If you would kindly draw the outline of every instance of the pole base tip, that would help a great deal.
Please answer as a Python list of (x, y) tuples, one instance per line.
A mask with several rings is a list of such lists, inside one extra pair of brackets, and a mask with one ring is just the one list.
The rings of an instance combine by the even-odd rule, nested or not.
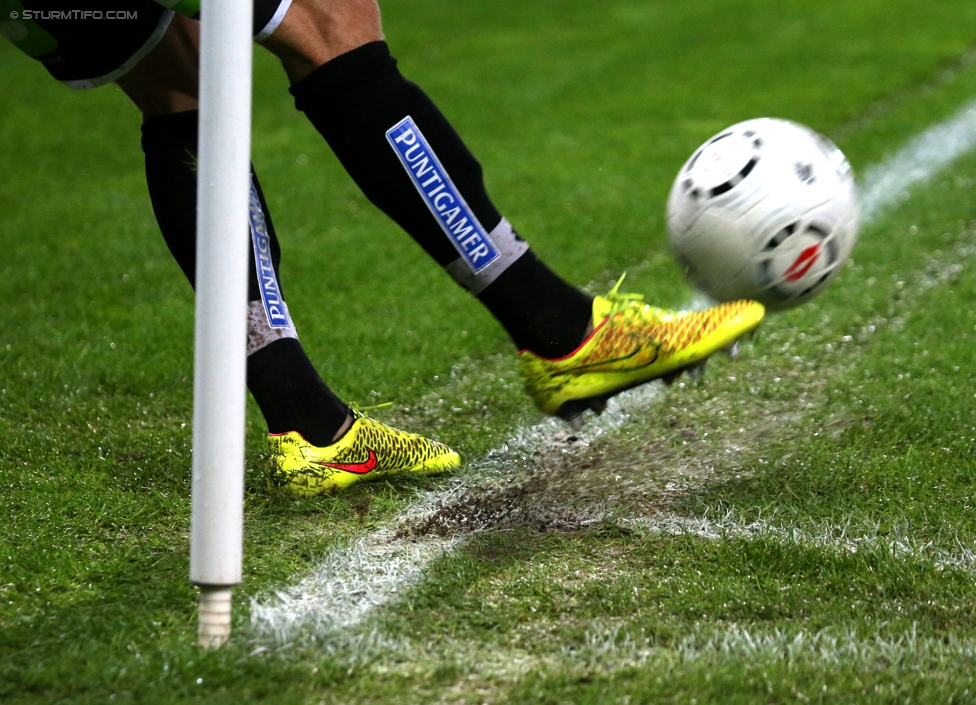
[(208, 650), (220, 648), (229, 639), (231, 630), (231, 613), (232, 589), (228, 587), (216, 587), (202, 586), (200, 590), (198, 617), (198, 642), (201, 647)]

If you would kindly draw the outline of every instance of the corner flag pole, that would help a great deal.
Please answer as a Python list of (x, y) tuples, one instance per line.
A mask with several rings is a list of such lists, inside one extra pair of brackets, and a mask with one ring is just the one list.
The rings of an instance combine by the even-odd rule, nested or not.
[(252, 54), (252, 0), (202, 0), (198, 179), (194, 396), (190, 580), (200, 587), (198, 639), (203, 648), (218, 648), (230, 637), (232, 587), (242, 581), (243, 498), (248, 266), (249, 242), (247, 237), (250, 165)]

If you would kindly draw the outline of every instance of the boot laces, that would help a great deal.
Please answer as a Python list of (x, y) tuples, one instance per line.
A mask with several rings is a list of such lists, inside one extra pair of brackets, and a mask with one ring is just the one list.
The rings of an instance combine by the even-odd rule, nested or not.
[(626, 272), (624, 272), (610, 291), (604, 298), (610, 302), (614, 311), (618, 311), (630, 307), (636, 303), (644, 303), (644, 295), (636, 293), (620, 292), (619, 289), (626, 276)]

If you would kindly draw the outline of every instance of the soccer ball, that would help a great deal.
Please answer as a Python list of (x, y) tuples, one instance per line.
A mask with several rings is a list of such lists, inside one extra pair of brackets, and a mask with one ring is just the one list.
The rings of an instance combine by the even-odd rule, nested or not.
[(671, 190), (667, 207), (669, 240), (677, 260), (691, 281), (710, 297), (720, 302), (742, 299), (758, 300), (771, 310), (783, 310), (797, 306), (818, 295), (839, 272), (854, 246), (858, 230), (857, 198), (851, 167), (842, 153), (829, 139), (799, 124), (780, 119), (762, 118), (735, 124), (706, 141), (682, 167)]

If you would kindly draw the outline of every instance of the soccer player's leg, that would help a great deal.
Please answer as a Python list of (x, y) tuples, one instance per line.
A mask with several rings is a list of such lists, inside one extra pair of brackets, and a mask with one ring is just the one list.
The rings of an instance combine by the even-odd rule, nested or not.
[(463, 287), (476, 296), (503, 325), (520, 351), (525, 386), (540, 410), (573, 418), (584, 408), (601, 409), (607, 398), (627, 388), (695, 366), (757, 325), (764, 314), (761, 306), (750, 302), (723, 306), (697, 313), (674, 313), (644, 305), (637, 297), (618, 294), (591, 298), (559, 278), (529, 248), (497, 210), (485, 190), (481, 167), (440, 111), (419, 87), (403, 78), (383, 39), (379, 10), (373, 0), (295, 0), (278, 28), (263, 43), (282, 59), (297, 105), (317, 128), (367, 197), (402, 227)]
[[(460, 463), (458, 455), (442, 444), (392, 428), (349, 409), (323, 382), (300, 344), (279, 283), (280, 248), (271, 215), (256, 175), (252, 170), (250, 233), (254, 255), (249, 275), (248, 386), (268, 423), (272, 485), (310, 496), (359, 482), (404, 473), (427, 474), (451, 469)], [(158, 47), (118, 83), (144, 113), (142, 146), (145, 153), (147, 181), (155, 214), (167, 244), (191, 285), (195, 280), (196, 198), (198, 23), (177, 16)]]

